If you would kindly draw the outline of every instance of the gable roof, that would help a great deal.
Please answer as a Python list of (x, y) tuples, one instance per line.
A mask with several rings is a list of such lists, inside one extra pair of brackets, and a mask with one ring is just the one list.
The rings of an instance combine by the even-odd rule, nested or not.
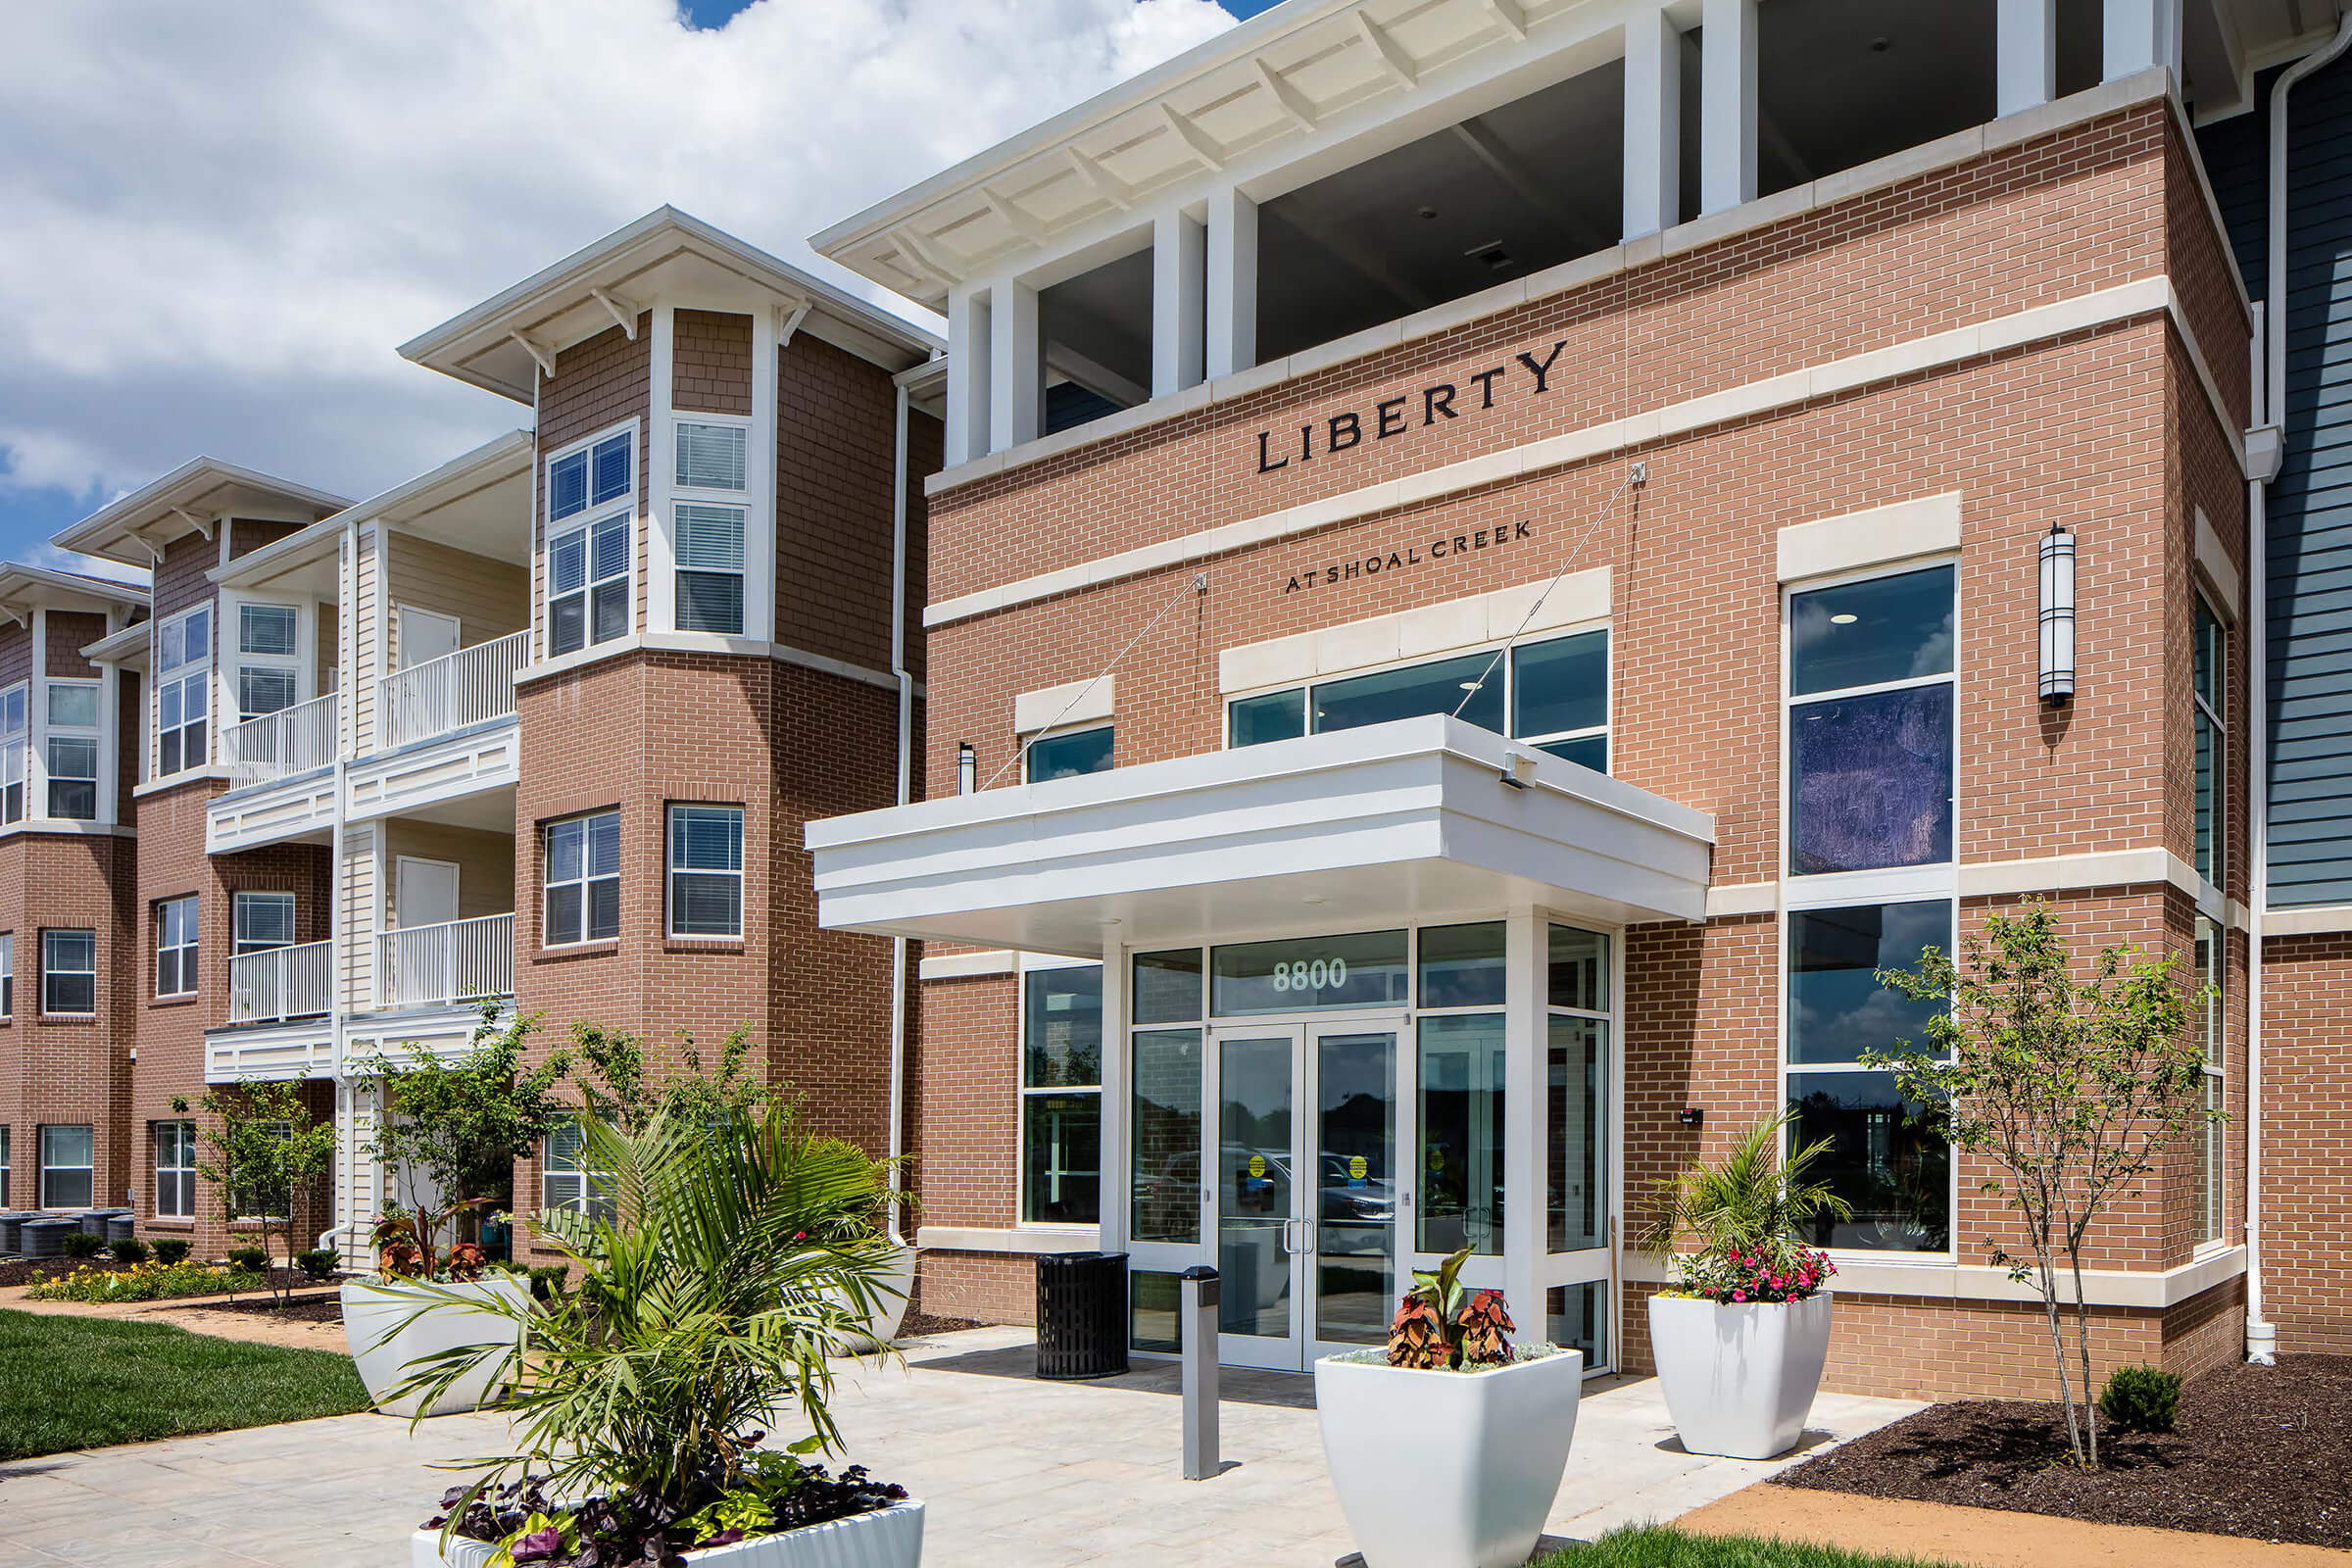
[(52, 537), (57, 547), (149, 568), (167, 544), (190, 531), (208, 531), (223, 515), (292, 512), (314, 520), (348, 506), (346, 498), (200, 455), (149, 484), (115, 501)]

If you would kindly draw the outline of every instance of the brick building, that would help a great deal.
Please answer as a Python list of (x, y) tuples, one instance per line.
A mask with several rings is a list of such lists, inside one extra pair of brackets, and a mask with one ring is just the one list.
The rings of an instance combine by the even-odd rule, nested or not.
[[(2074, 943), (2136, 942), (2219, 996), (2197, 1018), (2215, 1121), (2097, 1231), (2088, 1285), (2100, 1359), (2201, 1369), (2246, 1353), (2344, 1348), (2341, 1040), (2352, 865), (2273, 898), (2272, 858), (2344, 858), (2343, 648), (2318, 512), (2261, 521), (2274, 475), (2325, 490), (2332, 228), (2310, 228), (2292, 349), (2261, 317), (2270, 99), (2280, 65), (2311, 56), (2311, 116), (2352, 97), (2309, 13), (2233, 0), (1956, 0), (1857, 12), (1813, 0), (1643, 0), (1631, 6), (1297, 0), (824, 231), (817, 251), (948, 315), (946, 468), (930, 480), (928, 802), (811, 825), (823, 923), (925, 942), (914, 1107), (926, 1302), (935, 1310), (1023, 1320), (1033, 1254), (1097, 1245), (1128, 1253), (1133, 1346), (1172, 1349), (1176, 1272), (1206, 1261), (1224, 1273), (1220, 1354), (1277, 1368), (1379, 1337), (1401, 1273), (1465, 1245), (1531, 1332), (1586, 1348), (1592, 1368), (1643, 1369), (1656, 1264), (1625, 1245), (1650, 1183), (1786, 1105), (1855, 1213), (1818, 1233), (1840, 1266), (1832, 1386), (1891, 1395), (2037, 1393), (2047, 1370), (2039, 1308), (1986, 1254), (2013, 1222), (1860, 1054), (1918, 1033), (1922, 1013), (1875, 982), (2026, 894), (2051, 900)], [(2266, 696), (2268, 626), (2335, 654)], [(2255, 720), (2299, 701), (2295, 735)], [(2304, 576), (2277, 564), (2292, 526)]]
[[(78, 985), (89, 1005), (0, 1013), (0, 1166), (14, 1165), (9, 1196), (59, 1207), (130, 1203), (145, 1235), (187, 1234), (211, 1256), (230, 1241), (185, 1102), (217, 1085), (291, 1079), (340, 1131), (334, 1180), (296, 1227), (361, 1249), (368, 1220), (404, 1195), (368, 1155), (382, 1063), (464, 1046), (485, 1011), (538, 1016), (542, 1050), (581, 1022), (643, 1036), (653, 1054), (745, 1030), (760, 1076), (801, 1090), (813, 1126), (891, 1153), (904, 946), (817, 927), (801, 823), (909, 798), (919, 784), (925, 517), (921, 479), (940, 465), (938, 343), (922, 329), (673, 210), (662, 208), (405, 346), (407, 357), (531, 408), (531, 424), (360, 503), (201, 459), (67, 530), (58, 543), (152, 572), (155, 597), (78, 576), (8, 567), (0, 593), (0, 752), (19, 799), (63, 789), (60, 692), (87, 690), (99, 768), (78, 821), (6, 818), (0, 841), (0, 948), (32, 989)], [(586, 1202), (591, 1187), (564, 1139), (515, 1172), (514, 1207)], [(39, 954), (75, 930), (77, 979)]]

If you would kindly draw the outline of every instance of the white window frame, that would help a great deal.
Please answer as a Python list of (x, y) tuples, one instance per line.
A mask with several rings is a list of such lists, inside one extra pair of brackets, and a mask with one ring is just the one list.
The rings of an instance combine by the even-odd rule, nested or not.
[(13, 1210), (13, 1168), (12, 1128), (7, 1124), (0, 1124), (0, 1210)]
[[(687, 941), (740, 941), (744, 936), (746, 886), (746, 819), (743, 806), (723, 803), (671, 802), (664, 811), (664, 930), (669, 939)], [(678, 879), (685, 876), (713, 879), (732, 878), (736, 885), (736, 919), (733, 931), (682, 931), (678, 929)], [(733, 817), (735, 829), (735, 863), (732, 868), (685, 866), (678, 861), (678, 825), (682, 813), (724, 813)]]
[(1097, 723), (1084, 723), (1065, 729), (1043, 730), (1026, 738), (1023, 742), (1020, 760), (1020, 783), (1039, 782), (1034, 776), (1033, 763), (1035, 749), (1040, 742), (1056, 742), (1096, 733), (1108, 734), (1111, 738), (1110, 763), (1100, 771), (1110, 771), (1116, 766), (1116, 741), (1117, 727), (1114, 720), (1106, 720)]
[(30, 680), (17, 682), (0, 691), (0, 825), (12, 825), (24, 821), (27, 814)]
[[(60, 677), (45, 679), (43, 753), (44, 819), (93, 821), (102, 819), (104, 804), (100, 797), (103, 776), (104, 727), (104, 685), (99, 679)], [(55, 693), (61, 688), (88, 690), (97, 722), (87, 726), (61, 723), (56, 716)], [(90, 809), (87, 815), (69, 816), (56, 809), (58, 784), (88, 784), (90, 791)], [(58, 766), (56, 747), (60, 741), (89, 746), (89, 772), (67, 773)]]
[[(1826, 908), (1886, 904), (1943, 902), (1950, 906), (1955, 943), (1960, 930), (1956, 858), (1963, 835), (1959, 789), (1964, 572), (1958, 556), (1946, 554), (1781, 583), (1778, 728), (1779, 839), (1777, 852), (1783, 897), (1774, 952), (1779, 1107), (1788, 1104), (1788, 1086), (1795, 1072), (1873, 1071), (1858, 1064), (1792, 1063), (1788, 1026), (1789, 954), (1793, 914)], [(1952, 860), (1920, 865), (1799, 875), (1789, 872), (1793, 825), (1792, 756), (1788, 742), (1793, 709), (1838, 699), (1931, 685), (1947, 682), (1952, 690)], [(1950, 671), (1935, 675), (1791, 695), (1791, 609), (1794, 599), (1817, 591), (1900, 576), (1937, 567), (1951, 569), (1953, 652)], [(1958, 1260), (1962, 1160), (1955, 1150), (1947, 1160), (1947, 1249), (1937, 1252), (1828, 1248), (1831, 1257), (1843, 1263), (1956, 1264)]]
[[(1029, 976), (1034, 973), (1092, 968), (1102, 972), (1105, 961), (1070, 961), (1040, 956), (1034, 962), (1024, 961), (1016, 971), (1015, 1081), (1017, 1088), (1012, 1203), (1017, 1227), (1057, 1229), (1089, 1225), (1087, 1221), (1062, 1221), (1031, 1218), (1027, 1211), (1027, 1102), (1032, 1097), (1094, 1095), (1098, 1108), (1098, 1192), (1095, 1227), (1107, 1223), (1112, 1202), (1111, 1146), (1103, 1127), (1104, 1086), (1102, 1081), (1108, 1073), (1108, 1054), (1115, 1041), (1125, 1045), (1128, 1031), (1115, 1027), (1106, 1010), (1101, 1019), (1097, 1081), (1094, 1085), (1033, 1085), (1028, 1082)], [(1105, 971), (1101, 992), (1107, 1009), (1108, 977)]]
[[(197, 994), (200, 942), (198, 895), (189, 894), (156, 901), (153, 905), (156, 954), (155, 996), (160, 999), (184, 998)], [(167, 987), (166, 960), (171, 957), (171, 985)], [(176, 920), (172, 911), (180, 911)]]
[[(154, 1217), (161, 1218), (195, 1218), (196, 1149), (197, 1145), (195, 1122), (189, 1119), (159, 1120), (150, 1124), (150, 1144), (153, 1167)], [(172, 1161), (167, 1164), (165, 1144), (168, 1136), (172, 1143)], [(167, 1178), (171, 1183), (172, 1192), (167, 1207)], [(184, 1200), (179, 1190), (184, 1187)]]
[[(2227, 723), (2229, 682), (2231, 671), (2230, 624), (2198, 588), (2192, 590), (2190, 693), (2193, 714), (2206, 720), (2212, 736), (2213, 798), (2209, 864), (2197, 864), (2193, 836), (2195, 804), (2192, 755), (2191, 865), (2216, 892), (2223, 888), (2228, 866), (2227, 850), (2230, 744)], [(2213, 699), (2209, 700), (2195, 689), (2196, 627), (2201, 614), (2215, 629)]]
[[(2202, 946), (2206, 957), (2198, 977), (2201, 984), (2211, 988), (2204, 1004), (2201, 1109), (2227, 1109), (2227, 1012), (2228, 930), (2224, 923), (2200, 913), (2193, 917), (2191, 959)], [(2199, 1160), (2200, 1182), (2195, 1249), (2212, 1250), (2222, 1247), (2226, 1240), (2228, 1200), (2226, 1123), (2207, 1118), (2200, 1124)]]
[[(1489, 639), (1477, 644), (1336, 671), (1332, 673), (1224, 693), (1219, 748), (1232, 750), (1232, 710), (1238, 703), (1297, 691), (1301, 695), (1303, 734), (1313, 735), (1313, 690), (1319, 686), (1478, 656), (1492, 657), (1506, 648), (1516, 651), (1599, 633), (1604, 637), (1603, 681), (1603, 722), (1597, 725), (1509, 738), (1539, 748), (1570, 740), (1600, 739), (1607, 749), (1607, 760), (1614, 767), (1615, 658), (1617, 652), (1613, 618), (1604, 617), (1563, 626), (1548, 627), (1539, 634), (1512, 639)], [(1516, 716), (1516, 657), (1507, 656), (1496, 662), (1487, 679), (1499, 682), (1506, 733)]]
[[(588, 824), (609, 816), (614, 820), (616, 838), (624, 825), (617, 807), (578, 813), (542, 824), (540, 845), (542, 880), (540, 906), (541, 945), (544, 949), (577, 948), (617, 940), (620, 925), (617, 910), (621, 872), (616, 852), (616, 867), (612, 873), (590, 874), (588, 855), (591, 834)], [(579, 934), (557, 940), (550, 922), (553, 891), (562, 887), (577, 887), (580, 897)], [(553, 876), (553, 838), (558, 829), (577, 825), (581, 833), (580, 875), (559, 879)], [(615, 884), (616, 924), (612, 937), (589, 935), (594, 884), (608, 879)]]
[[(217, 626), (216, 606), (208, 602), (159, 621), (152, 642), (153, 676), (149, 725), (150, 780), (171, 777), (206, 766), (216, 755), (219, 742), (218, 706), (211, 684), (213, 642)], [(184, 652), (187, 623), (201, 614), (206, 620), (206, 635), (201, 654), (189, 658)], [(204, 758), (191, 763), (186, 758), (186, 733), (199, 722), (205, 735)], [(178, 693), (183, 704), (178, 724), (167, 726), (164, 721), (164, 701), (167, 690)], [(167, 770), (163, 764), (164, 741), (168, 733), (181, 737), (181, 753), (177, 766)], [(185, 710), (185, 695), (191, 689), (204, 695), (205, 711), (199, 720), (189, 720)], [(182, 642), (183, 654), (179, 662), (168, 664), (163, 661), (167, 630)]]
[[(750, 416), (675, 410), (670, 416), (670, 470), (666, 496), (672, 579), (669, 616), (673, 629), (702, 635), (740, 636), (749, 634), (753, 616), (750, 574), (753, 561), (752, 536), (754, 514), (752, 486), (758, 473), (753, 425)], [(680, 523), (679, 509), (686, 506), (731, 510), (740, 517), (737, 564), (733, 571), (686, 566), (679, 550)], [(685, 457), (684, 431), (690, 427), (735, 430), (741, 434), (744, 483), (735, 487), (690, 485), (679, 471)], [(732, 630), (684, 627), (682, 611), (686, 601), (682, 580), (691, 571), (696, 575), (716, 576), (734, 575), (739, 581), (739, 625)]]
[[(57, 1018), (92, 1018), (97, 1015), (98, 982), (98, 959), (94, 928), (45, 927), (40, 931), (41, 945), (41, 1016)], [(51, 1006), (50, 982), (53, 977), (83, 976), (89, 977), (92, 999), (89, 1009), (76, 1011), (55, 1009)], [(69, 969), (53, 965), (50, 953), (51, 937), (86, 937), (90, 946), (90, 967), (86, 969)]]
[[(556, 1140), (562, 1128), (579, 1129), (577, 1118), (565, 1118), (558, 1128), (552, 1128), (543, 1139), (541, 1149), (541, 1174), (542, 1207), (612, 1219), (614, 1213), (614, 1201), (610, 1191), (613, 1173), (596, 1170), (587, 1163), (584, 1139), (576, 1152), (559, 1156)], [(596, 1190), (601, 1182), (607, 1191), (600, 1197)]]
[[(640, 421), (631, 418), (566, 444), (543, 458), (541, 471), (543, 529), (540, 556), (540, 594), (544, 627), (538, 643), (546, 659), (591, 657), (597, 649), (626, 640), (636, 629), (639, 564), (638, 525), (644, 477), (645, 445)], [(620, 496), (601, 504), (593, 502), (561, 518), (555, 517), (554, 475), (557, 466), (580, 454), (590, 454), (589, 494), (593, 496), (593, 450), (619, 435), (629, 440), (629, 481)], [(625, 565), (618, 579), (594, 575), (593, 533), (596, 526), (617, 516), (622, 520)], [(595, 638), (593, 618), (594, 589), (601, 583), (618, 580), (624, 584), (625, 622), (620, 633), (602, 639)], [(580, 588), (559, 594), (554, 585), (553, 566), (557, 544), (575, 533), (582, 534), (583, 577)], [(576, 596), (582, 601), (582, 644), (575, 649), (556, 651), (556, 601)]]
[[(298, 907), (295, 892), (280, 890), (238, 890), (231, 893), (231, 956), (240, 956), (296, 946)], [(258, 939), (247, 935), (246, 910), (266, 905), (284, 907), (286, 940), (282, 942)]]
[[(239, 600), (235, 605), (238, 630), (235, 700), (240, 722), (247, 722), (300, 705), (305, 700), (301, 676), (303, 632), (301, 608), (297, 606), (271, 602)], [(291, 648), (283, 654), (251, 650), (246, 645), (246, 618), (253, 611), (283, 612), (291, 618)], [(254, 710), (246, 703), (245, 678), (248, 672), (283, 672), (288, 682), (289, 699), (280, 709)]]
[[(86, 1207), (98, 1200), (99, 1195), (95, 1186), (95, 1125), (86, 1123), (42, 1123), (37, 1130), (37, 1205), (43, 1209)], [(87, 1136), (89, 1147), (88, 1164), (52, 1164), (49, 1157), (49, 1132), (78, 1129)], [(55, 1203), (51, 1201), (50, 1186), (52, 1172), (80, 1172), (87, 1184), (87, 1197), (78, 1202)]]
[(14, 1019), (15, 975), (14, 932), (0, 932), (0, 1020)]

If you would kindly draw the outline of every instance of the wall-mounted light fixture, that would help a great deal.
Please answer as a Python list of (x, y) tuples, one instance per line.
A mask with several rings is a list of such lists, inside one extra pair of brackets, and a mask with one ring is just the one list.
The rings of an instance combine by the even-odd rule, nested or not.
[(2039, 700), (2044, 706), (2055, 707), (2070, 703), (2075, 695), (2076, 634), (2076, 547), (2074, 535), (2061, 524), (2054, 524), (2039, 544), (2039, 618), (2038, 635)]
[(976, 786), (976, 752), (973, 744), (967, 741), (957, 744), (957, 793), (963, 795), (974, 793)]

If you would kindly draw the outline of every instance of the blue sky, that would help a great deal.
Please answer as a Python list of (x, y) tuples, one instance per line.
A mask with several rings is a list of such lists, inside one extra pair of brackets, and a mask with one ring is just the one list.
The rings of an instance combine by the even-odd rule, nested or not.
[(0, 251), (0, 558), (70, 566), (45, 540), (95, 508), (203, 453), (353, 498), (377, 492), (528, 421), (529, 410), (401, 362), (395, 346), (666, 202), (870, 296), (877, 292), (808, 254), (806, 235), (1227, 28), (1273, 0), (406, 0), (394, 7), (335, 0), (75, 0), (9, 9), (9, 50), (0, 51), (0, 204), (10, 232)]

